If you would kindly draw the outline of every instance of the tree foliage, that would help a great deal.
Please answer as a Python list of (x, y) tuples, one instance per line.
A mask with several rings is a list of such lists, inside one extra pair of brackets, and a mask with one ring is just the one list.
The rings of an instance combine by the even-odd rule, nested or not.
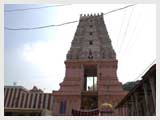
[(129, 91), (136, 85), (139, 83), (139, 79), (138, 81), (126, 82), (128, 83), (123, 84), (123, 86), (122, 86), (124, 90)]

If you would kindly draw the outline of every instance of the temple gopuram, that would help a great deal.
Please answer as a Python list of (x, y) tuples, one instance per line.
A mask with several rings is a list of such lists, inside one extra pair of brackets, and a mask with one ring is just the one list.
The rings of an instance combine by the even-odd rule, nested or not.
[[(117, 74), (117, 63), (116, 54), (112, 46), (110, 38), (105, 25), (103, 17), (103, 13), (100, 14), (88, 15), (80, 15), (79, 23), (73, 39), (71, 45), (70, 50), (68, 51), (65, 63), (66, 69), (65, 76), (63, 81), (60, 85), (60, 89), (57, 91), (53, 91), (54, 101), (54, 115), (71, 115), (77, 111), (82, 112), (87, 112), (100, 110), (104, 103), (111, 104), (113, 110), (115, 105), (127, 94), (123, 91), (121, 82), (118, 81)], [(112, 113), (116, 115), (116, 110)], [(95, 114), (96, 116), (96, 111)]]

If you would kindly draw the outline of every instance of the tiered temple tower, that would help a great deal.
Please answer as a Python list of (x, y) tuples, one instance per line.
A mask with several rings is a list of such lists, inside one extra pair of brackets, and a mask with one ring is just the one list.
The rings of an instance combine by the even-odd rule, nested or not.
[(72, 109), (80, 110), (82, 109), (86, 110), (90, 110), (100, 108), (103, 103), (109, 103), (114, 106), (126, 93), (122, 90), (122, 84), (118, 80), (116, 70), (117, 72), (117, 65), (116, 54), (112, 46), (111, 41), (104, 23), (103, 17), (103, 13), (99, 14), (89, 15), (81, 15), (78, 26), (71, 44), (70, 50), (68, 52), (67, 57), (65, 62), (66, 70), (64, 80), (60, 85), (60, 89), (57, 91), (53, 91), (54, 99), (54, 115), (72, 115), (71, 113)]

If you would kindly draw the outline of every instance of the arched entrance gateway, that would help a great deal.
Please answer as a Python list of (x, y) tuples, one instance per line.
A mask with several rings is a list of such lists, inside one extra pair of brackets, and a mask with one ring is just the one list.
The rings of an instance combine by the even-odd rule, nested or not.
[[(62, 83), (60, 83), (60, 89), (57, 91), (53, 91), (54, 99), (54, 115), (72, 115), (77, 112), (85, 113), (82, 115), (97, 115), (97, 110), (99, 111), (102, 104), (105, 103), (109, 103), (113, 106), (126, 94), (122, 88), (122, 84), (118, 80), (116, 72), (117, 68), (117, 63), (115, 51), (113, 50), (109, 36), (107, 31), (105, 25), (103, 18), (103, 14), (99, 14), (95, 15), (81, 15), (79, 23), (73, 40), (71, 44), (70, 50), (68, 51), (67, 58), (65, 62), (66, 70), (64, 79)], [(116, 115), (116, 111), (114, 111), (113, 115)], [(96, 114), (91, 114), (94, 112)], [(78, 114), (81, 115), (83, 114)]]

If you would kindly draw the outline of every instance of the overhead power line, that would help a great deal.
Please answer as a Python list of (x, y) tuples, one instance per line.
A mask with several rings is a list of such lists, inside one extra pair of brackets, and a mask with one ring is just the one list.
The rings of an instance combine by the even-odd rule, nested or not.
[(126, 10), (125, 10), (123, 15), (122, 22), (121, 23), (119, 32), (116, 40), (116, 44), (117, 48), (116, 51), (118, 52), (119, 45), (118, 47), (119, 43), (120, 36), (122, 29), (122, 28), (125, 22)]
[[(49, 25), (37, 27), (25, 28), (17, 28), (3, 27), (7, 30), (30, 30), (39, 29), (52, 27), (61, 26), (69, 24), (78, 22), (78, 20), (74, 20), (76, 21), (67, 22), (55, 25)], [(134, 5), (130, 5), (120, 8), (110, 11), (106, 13), (103, 14), (106, 15), (120, 10), (130, 7), (137, 5), (135, 3)]]
[(6, 10), (3, 12), (17, 12), (31, 10), (42, 9), (47, 8), (56, 7), (67, 6), (72, 4), (66, 4), (64, 5), (52, 5), (48, 6), (36, 7), (27, 8), (21, 9), (14, 9)]
[(60, 24), (54, 25), (50, 25), (38, 27), (28, 28), (11, 28), (5, 27), (5, 29), (10, 30), (30, 30), (39, 29), (51, 27), (60, 26), (73, 23), (77, 22), (79, 21), (71, 21), (73, 22), (68, 22)]
[(112, 10), (106, 13), (104, 13), (104, 15), (109, 14), (113, 12), (114, 12), (125, 9), (129, 7), (135, 6), (137, 4), (131, 4), (133, 5), (129, 5), (118, 9)]
[(123, 35), (122, 40), (120, 44), (120, 48), (119, 49), (118, 54), (120, 54), (122, 47), (124, 43), (125, 39), (127, 35), (127, 33), (130, 23), (133, 12), (134, 9), (132, 8), (129, 18), (127, 24), (126, 29)]
[[(133, 39), (135, 35), (137, 35), (135, 31), (137, 30), (137, 26), (139, 25), (139, 20), (140, 22), (141, 15), (139, 13), (139, 17), (138, 15), (137, 20), (135, 20), (135, 24), (130, 37), (128, 40), (127, 44), (126, 45), (126, 49), (125, 47), (124, 52), (127, 50), (132, 48), (136, 40), (136, 39), (137, 38)], [(137, 31), (137, 33), (138, 33), (138, 32)]]
[(144, 75), (144, 73), (146, 73), (149, 68), (152, 68), (150, 67), (154, 64), (156, 64), (156, 59), (154, 59), (148, 66), (146, 69), (144, 69), (142, 73), (137, 76), (139, 77), (137, 77), (132, 81), (137, 81), (138, 79)]

